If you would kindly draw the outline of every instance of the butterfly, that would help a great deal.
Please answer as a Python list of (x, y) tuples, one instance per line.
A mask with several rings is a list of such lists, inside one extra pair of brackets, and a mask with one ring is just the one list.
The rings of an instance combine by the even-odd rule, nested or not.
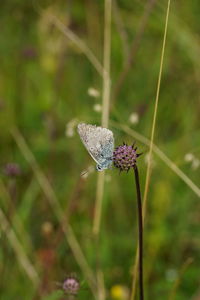
[(80, 123), (77, 128), (80, 137), (87, 150), (91, 156), (95, 161), (97, 163), (96, 168), (99, 172), (105, 169), (111, 168), (111, 167), (113, 160), (112, 160), (114, 148), (114, 139), (112, 131), (106, 128), (94, 125), (82, 123)]

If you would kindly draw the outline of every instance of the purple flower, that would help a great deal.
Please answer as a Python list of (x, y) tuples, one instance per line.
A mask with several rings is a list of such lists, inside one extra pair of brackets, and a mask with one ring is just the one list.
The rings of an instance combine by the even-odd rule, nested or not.
[(15, 163), (7, 163), (4, 168), (4, 173), (6, 176), (13, 177), (19, 176), (21, 174), (21, 170), (19, 165)]
[(78, 292), (80, 288), (80, 284), (78, 279), (73, 276), (69, 276), (69, 277), (64, 280), (66, 281), (64, 281), (62, 286), (65, 293), (72, 295), (76, 295)]
[(120, 169), (120, 171), (127, 171), (127, 173), (130, 169), (135, 167), (137, 158), (138, 157), (142, 154), (141, 153), (139, 154), (136, 153), (137, 148), (134, 148), (134, 143), (132, 146), (126, 145), (128, 144), (124, 144), (120, 146), (119, 146), (114, 150), (113, 155), (113, 163), (115, 167)]
[(33, 47), (28, 45), (27, 47), (26, 45), (26, 47), (22, 49), (22, 56), (27, 59), (32, 59), (36, 57), (37, 55), (37, 49)]

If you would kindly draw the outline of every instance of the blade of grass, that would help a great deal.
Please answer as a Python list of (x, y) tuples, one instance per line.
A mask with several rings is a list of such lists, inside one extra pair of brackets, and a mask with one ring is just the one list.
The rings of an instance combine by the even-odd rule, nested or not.
[(76, 238), (73, 230), (69, 224), (66, 221), (64, 214), (54, 191), (47, 178), (42, 171), (30, 149), (27, 144), (25, 140), (17, 128), (14, 128), (11, 133), (22, 154), (30, 165), (39, 184), (45, 195), (63, 230), (66, 239), (71, 249), (76, 260), (87, 280), (91, 290), (96, 300), (96, 285), (93, 273), (88, 264), (83, 253), (79, 244)]
[(56, 16), (50, 15), (49, 14), (49, 19), (51, 19), (52, 23), (71, 41), (82, 51), (94, 67), (101, 76), (103, 76), (103, 72), (104, 72), (103, 68), (101, 64), (93, 53), (87, 45), (72, 31), (61, 22)]
[(29, 185), (24, 193), (23, 199), (22, 199), (17, 211), (19, 216), (23, 223), (25, 228), (29, 223), (29, 218), (31, 211), (33, 208), (35, 199), (37, 199), (37, 197), (40, 192), (40, 187), (33, 174), (33, 178), (31, 180)]
[[(110, 64), (111, 42), (111, 22), (112, 4), (112, 0), (104, 0), (104, 33), (103, 66), (103, 83), (102, 106), (102, 114), (101, 125), (104, 127), (108, 127), (109, 117), (110, 95)], [(94, 238), (95, 238), (97, 265), (97, 276), (98, 292), (98, 296), (99, 300), (104, 300), (106, 296), (105, 297), (105, 293), (104, 278), (103, 273), (101, 270), (100, 258), (100, 254), (99, 247), (100, 249), (99, 238), (100, 227), (101, 221), (104, 190), (104, 185), (105, 171), (98, 173), (96, 193), (95, 207), (93, 228)]]
[(182, 277), (185, 272), (187, 269), (193, 262), (194, 261), (193, 258), (189, 257), (184, 263), (182, 266), (177, 278), (174, 283), (173, 287), (170, 293), (168, 300), (174, 300), (176, 297), (177, 290), (181, 282)]
[[(10, 216), (12, 228), (14, 228), (16, 235), (21, 240), (19, 241), (23, 244), (24, 250), (25, 252), (29, 254), (32, 253), (33, 249), (32, 242), (26, 230), (25, 231), (25, 227), (16, 208), (13, 207), (13, 203), (9, 193), (6, 188), (6, 187), (1, 179), (0, 180), (0, 194), (2, 197), (2, 198), (6, 200), (6, 203), (8, 206), (13, 208), (13, 212), (12, 216)], [(4, 211), (5, 213), (5, 205), (2, 205), (3, 204), (3, 200), (2, 202), (1, 207)]]
[[(171, 169), (192, 191), (199, 197), (200, 197), (200, 189), (174, 162), (162, 151), (161, 151), (159, 147), (153, 143), (152, 148), (154, 153)], [(116, 128), (120, 128), (125, 132), (139, 141), (144, 144), (148, 146), (150, 145), (150, 140), (142, 135), (136, 131), (132, 129), (126, 125), (111, 121), (110, 124)]]
[(138, 29), (134, 38), (131, 45), (129, 54), (122, 70), (119, 75), (116, 83), (113, 90), (112, 103), (112, 108), (119, 94), (129, 72), (133, 66), (135, 59), (137, 53), (142, 39), (147, 25), (148, 20), (153, 9), (156, 3), (156, 0), (148, 0), (150, 1), (146, 1), (146, 6), (145, 4), (144, 12), (142, 16), (139, 24)]
[[(103, 68), (100, 62), (88, 46), (84, 43), (85, 42), (71, 30), (62, 23), (56, 16), (49, 13), (48, 12), (48, 17), (51, 22), (75, 45), (83, 52), (90, 62), (92, 64), (99, 74), (99, 75), (103, 77)], [(45, 13), (45, 12), (38, 2), (37, 4), (34, 0), (33, 5), (34, 9), (41, 15)]]
[[(111, 19), (112, 1), (110, 0), (105, 0), (104, 9), (105, 18), (104, 23), (104, 61), (103, 65), (104, 69), (103, 74), (103, 88), (102, 111), (102, 118), (101, 123), (103, 127), (108, 127), (109, 117), (110, 94), (110, 63), (111, 41)], [(98, 173), (97, 186), (96, 196), (95, 209), (94, 222), (93, 227), (93, 231), (95, 235), (99, 234), (101, 218), (102, 210), (102, 205), (104, 186), (104, 171)]]
[[(151, 166), (153, 147), (154, 138), (156, 121), (158, 106), (159, 96), (160, 92), (161, 78), (162, 74), (164, 57), (166, 41), (167, 31), (168, 26), (169, 12), (171, 0), (168, 0), (167, 5), (166, 15), (165, 22), (164, 32), (162, 48), (161, 55), (159, 72), (157, 86), (155, 103), (153, 119), (152, 126), (150, 142), (149, 153), (149, 158), (147, 166), (147, 170), (146, 177), (144, 194), (143, 201), (143, 220), (145, 219), (146, 211), (147, 200), (147, 196), (149, 188), (150, 180)], [(136, 286), (137, 277), (137, 273), (134, 273), (133, 275), (132, 290), (130, 299), (132, 300), (135, 298)], [(138, 266), (139, 261), (138, 260), (138, 255), (136, 255), (135, 264), (135, 266)], [(134, 271), (138, 269), (134, 268)]]
[(116, 28), (119, 34), (120, 40), (121, 38), (122, 50), (124, 64), (124, 68), (126, 63), (126, 62), (128, 58), (129, 52), (128, 34), (125, 29), (121, 15), (121, 13), (116, 0), (113, 0), (113, 16), (116, 24)]
[(29, 259), (22, 245), (18, 239), (14, 231), (10, 225), (5, 215), (1, 209), (0, 210), (0, 219), (1, 229), (4, 231), (7, 238), (16, 255), (19, 262), (22, 267), (36, 289), (39, 286), (40, 280), (39, 276), (35, 268)]

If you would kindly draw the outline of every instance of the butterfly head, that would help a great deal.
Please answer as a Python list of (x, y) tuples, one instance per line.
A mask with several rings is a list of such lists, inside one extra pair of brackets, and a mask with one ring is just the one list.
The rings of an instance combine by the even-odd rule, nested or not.
[(99, 171), (104, 171), (102, 170), (107, 169), (105, 168), (101, 165), (97, 164), (96, 166), (96, 170)]
[(98, 171), (102, 171), (107, 169), (111, 169), (112, 167), (112, 162), (113, 164), (112, 158), (108, 158), (101, 162), (101, 165), (100, 163), (96, 165), (96, 170)]

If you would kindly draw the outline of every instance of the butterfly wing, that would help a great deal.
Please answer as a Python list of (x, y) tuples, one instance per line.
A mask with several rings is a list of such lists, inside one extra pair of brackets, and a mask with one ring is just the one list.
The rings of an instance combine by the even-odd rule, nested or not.
[(93, 125), (82, 123), (78, 125), (78, 132), (82, 141), (89, 153), (96, 162), (100, 165), (104, 164), (107, 159), (111, 160), (112, 154), (113, 156), (114, 144), (113, 132), (108, 129)]

